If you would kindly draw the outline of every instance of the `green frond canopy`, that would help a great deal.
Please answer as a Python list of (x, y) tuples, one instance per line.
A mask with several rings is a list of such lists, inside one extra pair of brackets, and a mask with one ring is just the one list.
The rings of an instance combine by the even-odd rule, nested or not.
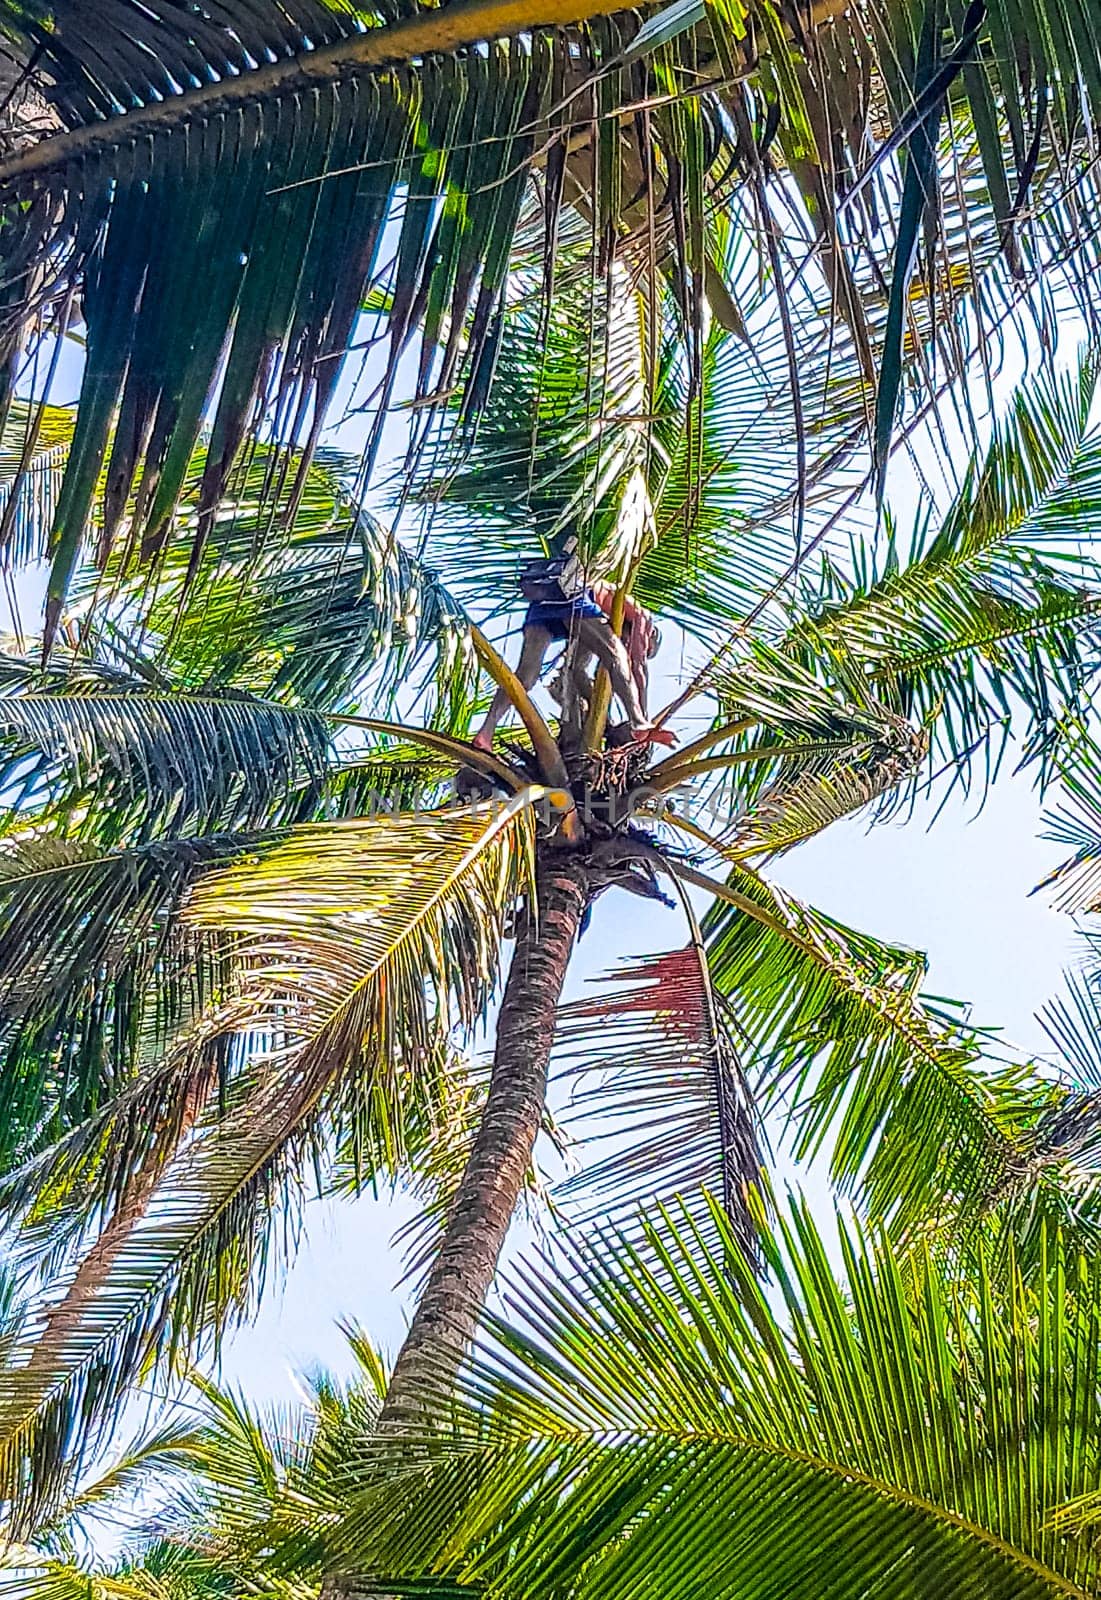
[[(356, 708), (368, 694), (375, 708), (402, 689), (407, 716), (417, 704), (454, 727), (473, 698), (475, 671), (466, 613), (434, 572), (389, 529), (356, 504), (349, 491), (350, 463), (343, 457), (316, 460), (306, 474), (290, 527), (280, 540), (269, 539), (274, 509), (266, 502), (269, 480), (279, 467), (274, 451), (257, 451), (246, 472), (235, 474), (229, 497), (218, 507), (198, 565), (193, 568), (187, 542), (170, 543), (160, 562), (156, 586), (149, 590), (141, 577), (124, 584), (118, 600), (105, 611), (105, 645), (128, 639), (134, 609), (145, 615), (156, 657), (182, 684), (251, 688), (262, 695), (336, 711)], [(91, 576), (85, 585), (93, 619), (99, 618)], [(183, 526), (195, 516), (193, 498), (184, 505)]]
[[(737, 292), (747, 322), (739, 336), (715, 318), (703, 340), (697, 367), (645, 295), (623, 270), (598, 292), (587, 278), (577, 245), (559, 261), (555, 301), (544, 308), (536, 281), (525, 278), (504, 313), (504, 334), (493, 383), (475, 429), (455, 430), (448, 418), (420, 456), (412, 493), (422, 502), (427, 550), (455, 592), (483, 601), (511, 593), (519, 563), (574, 535), (590, 575), (630, 579), (634, 595), (656, 613), (713, 646), (766, 595), (796, 554), (791, 514), (798, 475), (797, 435), (782, 338), (776, 330), (774, 293), (757, 274), (751, 227), (745, 219), (720, 217), (713, 226), (721, 267)], [(808, 301), (802, 405), (809, 432), (807, 480), (812, 488), (827, 477), (835, 500), (858, 479), (843, 469), (864, 426), (864, 394), (851, 352), (843, 349), (832, 364), (819, 361), (817, 312)], [(489, 524), (494, 537), (473, 539), (469, 530)]]
[[(6, 0), (2, 22), (59, 125), (0, 166), (4, 278), (1, 353), (10, 398), (24, 345), (48, 342), (81, 316), (86, 356), (76, 432), (54, 518), (47, 635), (57, 626), (104, 469), (101, 560), (126, 522), (137, 557), (148, 566), (165, 547), (205, 416), (212, 416), (195, 527), (183, 536), (197, 555), (244, 446), (267, 432), (282, 446), (317, 444), (350, 348), (379, 339), (386, 348), (367, 399), (366, 471), (375, 457), (403, 351), (419, 342), (413, 400), (429, 413), (457, 390), (468, 422), (482, 412), (501, 352), (510, 269), (523, 257), (543, 259), (549, 301), (562, 218), (587, 225), (597, 280), (625, 262), (671, 284), (671, 309), (693, 371), (700, 372), (705, 300), (728, 327), (752, 330), (714, 257), (708, 219), (738, 183), (777, 297), (799, 436), (813, 423), (800, 402), (799, 289), (780, 280), (814, 278), (813, 302), (835, 320), (826, 367), (839, 352), (851, 410), (853, 359), (870, 418), (879, 378), (873, 453), (884, 463), (901, 395), (929, 400), (939, 384), (921, 358), (932, 342), (940, 373), (958, 373), (977, 346), (998, 360), (989, 327), (1031, 315), (1028, 287), (1080, 250), (1062, 278), (1088, 309), (1093, 125), (1101, 98), (1101, 48), (1088, 11), (1046, 3), (1023, 24), (1004, 0), (978, 7), (938, 0), (789, 19), (769, 0), (652, 15), (556, 3), (520, 20), (493, 0), (466, 8), (357, 10), (308, 0), (255, 0), (243, 20), (221, 3), (188, 13), (166, 0)], [(789, 231), (780, 222), (796, 198), (803, 214)]]
[[(639, 1236), (609, 1229), (561, 1243), (541, 1265), (513, 1275), (503, 1315), (490, 1315), (440, 1426), (418, 1439), (380, 1437), (374, 1429), (386, 1374), (374, 1351), (352, 1331), (361, 1371), (344, 1387), (319, 1374), (293, 1414), (265, 1415), (234, 1393), (198, 1378), (193, 1433), (177, 1446), (194, 1474), (194, 1489), (163, 1533), (102, 1572), (102, 1593), (157, 1598), (261, 1591), (304, 1600), (324, 1578), (350, 1592), (568, 1600), (707, 1593), (750, 1600), (783, 1591), (907, 1600), (939, 1590), (1018, 1600), (1089, 1600), (1097, 1586), (1096, 1483), (1101, 1463), (1101, 1410), (1095, 1356), (1101, 1331), (1101, 1284), (1095, 1262), (1044, 1233), (1036, 1272), (1022, 1273), (1012, 1255), (979, 1257), (975, 1274), (961, 1278), (942, 1258), (919, 1254), (901, 1266), (893, 1248), (840, 1219), (827, 1235), (799, 1202), (759, 1242), (771, 1281), (759, 1283), (721, 1203), (711, 1201), (710, 1244), (683, 1210), (655, 1218)], [(34, 1550), (22, 1552), (27, 1600), (77, 1600), (79, 1566)]]
[[(441, 1073), (435, 1105), (431, 1106), (417, 1137), (415, 1167), (403, 1180), (403, 1194), (416, 1202), (418, 1210), (394, 1232), (391, 1244), (401, 1252), (405, 1281), (415, 1293), (429, 1270), (453, 1212), (454, 1202), (484, 1113), (489, 1077), (488, 1063), (479, 1058), (464, 1059), (456, 1055)], [(339, 1193), (360, 1193), (364, 1186), (363, 1160), (354, 1139), (349, 1139), (341, 1152), (332, 1187)], [(520, 1206), (533, 1200), (538, 1209), (537, 1175), (533, 1169)]]
[(1094, 1355), (1101, 1332), (1101, 1285), (1095, 1265), (1049, 1238), (1038, 1277), (1027, 1284), (1011, 1259), (963, 1281), (927, 1257), (902, 1273), (891, 1250), (841, 1225), (838, 1277), (823, 1239), (800, 1206), (763, 1248), (774, 1279), (771, 1292), (757, 1285), (718, 1206), (713, 1217), (726, 1251), (709, 1252), (687, 1223), (666, 1219), (652, 1227), (647, 1249), (612, 1231), (590, 1246), (567, 1245), (553, 1265), (526, 1275), (509, 1299), (510, 1321), (492, 1317), (465, 1384), (469, 1408), (453, 1435), (415, 1463), (394, 1451), (392, 1477), (367, 1478), (325, 1540), (332, 1565), (433, 1594), (435, 1581), (503, 1598), (711, 1595), (752, 1600), (780, 1593), (901, 1599), (944, 1591), (1008, 1600), (1088, 1599), (1097, 1585), (1097, 1553), (1090, 1534), (1057, 1525), (1054, 1513), (1097, 1481), (1101, 1430)]
[(41, 558), (53, 522), (62, 485), (75, 419), (72, 409), (43, 404), (34, 405), (23, 397), (10, 398), (0, 440), (0, 554), (4, 566), (18, 568)]
[[(1090, 421), (1097, 388), (1097, 357), (1088, 351), (1076, 371), (1040, 377), (1018, 391), (983, 455), (973, 457), (953, 505), (938, 525), (921, 516), (907, 550), (892, 536), (878, 557), (870, 543), (854, 547), (850, 571), (834, 558), (825, 563), (818, 592), (808, 584), (787, 633), (777, 640), (769, 671), (781, 679), (785, 657), (835, 693), (879, 706), (885, 723), (896, 717), (925, 735), (931, 767), (967, 784), (976, 769), (990, 779), (1012, 737), (1020, 739), (1020, 761), (1037, 760), (1043, 780), (1068, 761), (1098, 673), (1101, 572), (1093, 550), (1101, 523), (1101, 441)], [(752, 644), (721, 655), (707, 677), (730, 714), (739, 714), (761, 674), (759, 646)], [(902, 799), (912, 794), (920, 763), (912, 762), (897, 772)]]
[[(7, 1545), (0, 1559), (0, 1594), (38, 1600), (87, 1600), (89, 1587), (113, 1600), (215, 1600), (258, 1587), (289, 1600), (310, 1600), (316, 1593), (316, 1527), (341, 1505), (342, 1479), (374, 1433), (386, 1381), (386, 1365), (360, 1328), (342, 1326), (353, 1363), (352, 1377), (342, 1383), (323, 1370), (301, 1378), (302, 1401), (289, 1407), (259, 1408), (244, 1395), (190, 1369), (180, 1395), (182, 1418), (142, 1434), (90, 1474), (80, 1474), (51, 1510), (28, 1526), (23, 1545)], [(103, 1528), (132, 1509), (127, 1503), (135, 1489), (160, 1503), (121, 1555), (86, 1552)]]
[[(460, 722), (474, 695), (475, 668), (467, 615), (437, 576), (389, 530), (355, 502), (350, 483), (354, 465), (347, 457), (323, 452), (307, 466), (300, 453), (292, 458), (299, 475), (291, 524), (279, 539), (271, 539), (273, 520), (292, 511), (289, 487), (271, 489), (282, 471), (277, 451), (259, 446), (233, 478), (230, 491), (214, 510), (199, 561), (193, 565), (189, 540), (172, 541), (159, 558), (155, 584), (114, 558), (108, 565), (108, 586), (93, 568), (83, 568), (73, 591), (73, 614), (99, 659), (150, 673), (151, 681), (173, 689), (248, 692), (286, 704), (318, 706), (330, 712), (354, 709), (367, 697), (376, 709), (401, 691), (407, 716), (416, 709), (451, 726)], [(203, 450), (189, 479), (178, 518), (181, 532), (197, 526)]]
[(231, 690), (188, 694), (128, 672), (75, 660), (43, 669), (25, 659), (0, 655), (0, 793), (7, 830), (26, 831), (39, 813), (65, 820), (72, 834), (90, 827), (102, 842), (135, 842), (174, 832), (246, 830), (275, 822), (309, 805), (332, 760), (329, 729), (321, 716)]
[[(0, 161), (0, 567), (47, 558), (46, 667), (0, 657), (0, 1213), (44, 1288), (28, 1336), (0, 1370), (0, 1490), (18, 1523), (52, 1498), (138, 1378), (251, 1306), (309, 1181), (419, 1183), (429, 1232), (451, 1205), (483, 1087), (459, 1049), (487, 1015), (517, 904), (532, 897), (538, 789), (461, 740), (479, 695), (467, 600), (483, 615), (525, 554), (577, 531), (586, 560), (711, 652), (687, 691), (719, 701), (712, 732), (649, 768), (652, 801), (702, 776), (726, 809), (711, 847), (731, 870), (718, 886), (670, 850), (671, 875), (717, 894), (701, 940), (633, 971), (639, 986), (566, 1009), (564, 1048), (586, 1072), (579, 1110), (622, 1142), (585, 1180), (599, 1204), (688, 1199), (681, 1229), (611, 1236), (570, 1258), (574, 1281), (529, 1284), (528, 1322), (469, 1372), (460, 1459), (434, 1441), (397, 1471), (312, 1502), (335, 1558), (375, 1565), (381, 1592), (658, 1596), (786, 1593), (1084, 1595), (1099, 1584), (1094, 1548), (1050, 1519), (1097, 1477), (1097, 1286), (1075, 1252), (1100, 1236), (1093, 991), (1050, 1015), (1073, 1085), (1035, 1063), (999, 1062), (988, 1038), (921, 994), (921, 957), (854, 934), (748, 870), (853, 812), (911, 797), (924, 767), (996, 767), (1012, 715), (1044, 776), (1072, 763), (1097, 672), (1101, 451), (1091, 424), (1098, 360), (1029, 387), (967, 470), (945, 518), (838, 556), (893, 448), (981, 365), (987, 378), (1070, 299), (1095, 314), (1101, 33), (1083, 0), (900, 0), (783, 9), (766, 0), (611, 11), (613, 0), (360, 7), (321, 0), (0, 0), (0, 26), (47, 116)], [(752, 1280), (754, 1188), (763, 1189), (752, 1080), (766, 1109), (785, 1109), (799, 1157), (821, 1154), (891, 1245), (844, 1236), (845, 1289), (804, 1216), (760, 1244), (773, 1286)], [(266, 1592), (258, 1557), (325, 1450), (378, 1461), (375, 1394), (318, 1428), (293, 1462), (231, 1405), (219, 1414), (263, 1533), (230, 1592)], [(133, 1596), (222, 1592), (212, 1564), (161, 1549), (131, 1575)], [(411, 417), (390, 529), (362, 506), (397, 403)], [(472, 757), (513, 795), (479, 812), (422, 807)], [(1078, 909), (1094, 905), (1097, 838), (1080, 833), (1061, 890)], [(76, 409), (50, 406), (73, 336), (83, 340)], [(324, 456), (326, 420), (343, 408), (353, 455)], [(306, 1560), (269, 1592), (302, 1600), (318, 1574)], [(1097, 822), (1086, 760), (1070, 805)], [(43, 1567), (60, 1600), (77, 1578)], [(721, 1205), (693, 1193), (713, 1174)]]
[[(221, 994), (231, 972), (227, 940), (180, 929), (177, 913), (188, 886), (205, 867), (256, 844), (256, 834), (158, 839), (120, 851), (49, 837), (9, 841), (0, 854), (0, 1088), (3, 1099), (3, 1165), (26, 1157), (91, 1116), (129, 1083), (134, 1073)], [(155, 1136), (155, 1126), (138, 1120), (138, 1139)]]

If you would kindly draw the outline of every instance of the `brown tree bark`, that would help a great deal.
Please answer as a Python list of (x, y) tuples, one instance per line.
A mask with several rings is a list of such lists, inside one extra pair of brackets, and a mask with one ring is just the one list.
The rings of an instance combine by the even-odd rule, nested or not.
[(26, 1367), (28, 1373), (53, 1370), (60, 1348), (80, 1328), (89, 1305), (101, 1292), (118, 1256), (133, 1231), (143, 1219), (153, 1198), (162, 1164), (138, 1175), (106, 1226), (88, 1250), (63, 1297), (49, 1312)]
[(179, 1114), (178, 1124), (159, 1148), (154, 1150), (126, 1186), (111, 1218), (84, 1256), (62, 1298), (49, 1310), (26, 1366), (26, 1373), (52, 1372), (66, 1341), (80, 1328), (89, 1304), (99, 1296), (124, 1246), (146, 1215), (154, 1199), (161, 1176), (194, 1127), (207, 1100), (215, 1080), (212, 1068), (209, 1078), (190, 1093)]
[(444, 1236), (392, 1374), (380, 1421), (382, 1431), (395, 1432), (424, 1419), (426, 1389), (436, 1389), (454, 1374), (475, 1331), (526, 1176), (543, 1113), (556, 1014), (570, 957), (589, 894), (588, 869), (580, 854), (548, 848), (536, 865), (536, 907), (528, 911), (518, 936), (498, 1018), (493, 1065), (485, 1107)]

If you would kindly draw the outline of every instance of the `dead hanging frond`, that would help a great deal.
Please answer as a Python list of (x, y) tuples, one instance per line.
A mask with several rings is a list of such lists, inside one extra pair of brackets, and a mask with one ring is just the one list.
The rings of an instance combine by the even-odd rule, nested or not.
[(753, 1250), (756, 1235), (751, 1212), (751, 1193), (767, 1192), (757, 1120), (728, 1021), (714, 995), (701, 949), (693, 942), (682, 948), (641, 959), (597, 980), (598, 993), (560, 1008), (556, 1046), (558, 1070), (571, 1088), (569, 1112), (562, 1121), (566, 1131), (584, 1143), (611, 1145), (611, 1150), (562, 1186), (563, 1201), (577, 1205), (582, 1218), (636, 1212), (641, 1203), (655, 1209), (678, 1198), (688, 1200), (706, 1186), (718, 1194), (744, 1248)]

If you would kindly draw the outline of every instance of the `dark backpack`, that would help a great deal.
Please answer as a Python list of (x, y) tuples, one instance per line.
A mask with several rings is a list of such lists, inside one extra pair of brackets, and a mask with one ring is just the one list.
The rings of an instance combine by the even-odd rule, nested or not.
[(519, 575), (520, 592), (530, 603), (562, 603), (578, 598), (586, 589), (585, 575), (574, 548), (560, 555), (532, 560), (523, 567)]

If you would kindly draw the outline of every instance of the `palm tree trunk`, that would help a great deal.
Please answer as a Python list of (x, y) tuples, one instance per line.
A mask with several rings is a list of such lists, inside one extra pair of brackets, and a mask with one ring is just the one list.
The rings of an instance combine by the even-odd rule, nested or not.
[(158, 1169), (138, 1177), (115, 1212), (111, 1221), (98, 1237), (82, 1261), (62, 1299), (49, 1311), (26, 1367), (27, 1372), (52, 1372), (56, 1366), (58, 1351), (81, 1326), (88, 1306), (100, 1293), (122, 1249), (147, 1212), (156, 1188)]
[(81, 1326), (89, 1304), (100, 1294), (124, 1246), (148, 1213), (164, 1170), (194, 1128), (215, 1080), (213, 1076), (195, 1089), (181, 1109), (178, 1124), (161, 1147), (153, 1151), (126, 1186), (110, 1220), (87, 1251), (62, 1298), (49, 1311), (27, 1362), (26, 1371), (52, 1373), (56, 1366), (58, 1351)]
[(536, 911), (528, 910), (517, 940), (499, 1014), (493, 1065), (485, 1108), (436, 1259), (394, 1368), (380, 1421), (381, 1430), (393, 1432), (424, 1415), (424, 1391), (453, 1375), (474, 1333), (479, 1312), (486, 1299), (529, 1166), (543, 1111), (556, 1014), (570, 957), (590, 891), (585, 861), (574, 852), (547, 849), (536, 865)]

